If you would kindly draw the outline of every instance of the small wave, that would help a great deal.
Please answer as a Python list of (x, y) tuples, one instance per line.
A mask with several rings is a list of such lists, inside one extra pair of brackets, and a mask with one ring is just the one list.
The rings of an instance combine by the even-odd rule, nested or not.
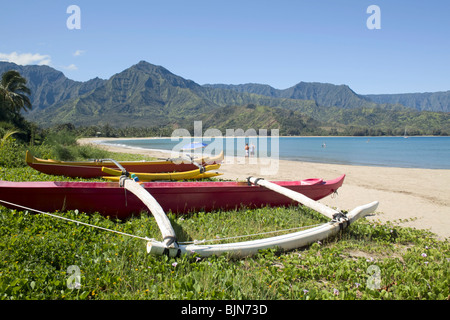
[(115, 143), (107, 141), (102, 141), (98, 140), (100, 141), (94, 141), (92, 142), (101, 145), (116, 147), (127, 149), (141, 150), (150, 151), (163, 152), (165, 153), (170, 152), (173, 150), (161, 149), (157, 149), (141, 147), (133, 146), (128, 145), (119, 143)]

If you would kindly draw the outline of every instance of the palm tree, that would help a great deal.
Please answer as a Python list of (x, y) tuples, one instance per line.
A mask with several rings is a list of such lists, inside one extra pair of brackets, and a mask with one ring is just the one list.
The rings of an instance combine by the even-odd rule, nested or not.
[(30, 89), (26, 85), (27, 80), (20, 75), (20, 73), (14, 70), (10, 70), (3, 73), (1, 78), (0, 85), (0, 105), (4, 111), (8, 111), (14, 114), (19, 114), (22, 109), (26, 111), (31, 110), (32, 106), (29, 96), (31, 93)]
[(9, 137), (11, 137), (13, 134), (21, 132), (17, 130), (13, 130), (9, 129), (10, 130), (7, 130), (4, 134), (2, 138), (0, 138), (0, 147), (3, 147), (4, 143), (5, 144)]

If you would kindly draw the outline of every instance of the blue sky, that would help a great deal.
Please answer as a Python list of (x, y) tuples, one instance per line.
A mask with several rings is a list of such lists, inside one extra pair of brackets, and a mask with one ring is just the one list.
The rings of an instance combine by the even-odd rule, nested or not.
[[(173, 73), (201, 84), (210, 83), (240, 84), (245, 83), (262, 83), (284, 90), (302, 81), (347, 84), (356, 92), (362, 94), (450, 91), (450, 1), (358, 0), (281, 0), (273, 1), (257, 0), (168, 0), (164, 1), (142, 0), (115, 1), (55, 0), (21, 0), (9, 1), (1, 0), (0, 23), (0, 60), (26, 64), (47, 64), (74, 80), (85, 81), (95, 77), (106, 79), (142, 60), (165, 67)], [(372, 15), (366, 12), (369, 5), (377, 5), (381, 11), (381, 29), (368, 29), (365, 22)], [(80, 7), (81, 29), (68, 30), (66, 22), (71, 15), (66, 12), (70, 4)]]

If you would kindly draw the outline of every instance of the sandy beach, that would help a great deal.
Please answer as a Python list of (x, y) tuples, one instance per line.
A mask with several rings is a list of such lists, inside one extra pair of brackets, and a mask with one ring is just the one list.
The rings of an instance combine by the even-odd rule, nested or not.
[[(281, 160), (277, 163), (272, 162), (271, 170), (267, 172), (268, 167), (264, 159), (234, 158), (226, 157), (219, 171), (225, 173), (219, 178), (235, 180), (244, 180), (249, 176), (260, 177), (269, 180), (299, 180), (311, 178), (333, 179), (343, 174), (347, 175), (343, 185), (338, 191), (338, 195), (325, 198), (320, 201), (325, 204), (343, 210), (350, 210), (359, 205), (365, 204), (376, 200), (380, 202), (376, 214), (367, 218), (383, 222), (389, 221), (402, 226), (428, 230), (436, 234), (439, 239), (450, 238), (450, 170), (422, 169), (358, 166), (302, 162)], [(171, 157), (170, 152), (128, 148), (114, 146), (98, 145), (108, 151), (141, 154), (156, 157)], [(108, 140), (105, 138), (86, 138), (78, 140), (80, 144), (94, 144), (99, 140)]]

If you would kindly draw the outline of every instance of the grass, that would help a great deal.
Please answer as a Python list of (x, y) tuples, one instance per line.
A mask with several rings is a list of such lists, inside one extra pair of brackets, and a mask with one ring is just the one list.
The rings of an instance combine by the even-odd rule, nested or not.
[[(364, 220), (358, 221), (336, 237), (288, 252), (281, 252), (274, 249), (262, 251), (255, 256), (242, 259), (234, 259), (226, 255), (207, 258), (188, 256), (173, 258), (146, 254), (146, 241), (38, 214), (0, 207), (0, 299), (9, 300), (31, 299), (36, 300), (172, 300), (176, 299), (209, 300), (402, 300), (418, 299), (433, 300), (449, 299), (450, 246), (448, 241), (439, 241), (430, 232)], [(319, 223), (325, 221), (316, 213), (299, 205), (287, 208), (238, 209), (233, 211), (201, 212), (178, 216), (168, 215), (181, 241), (208, 239), (263, 232)], [(75, 211), (55, 213), (68, 218), (137, 236), (160, 239), (160, 232), (153, 218), (145, 213), (124, 221), (103, 217), (98, 214), (89, 215)], [(0, 169), (0, 179), (18, 181), (68, 179), (45, 176), (26, 166)]]

